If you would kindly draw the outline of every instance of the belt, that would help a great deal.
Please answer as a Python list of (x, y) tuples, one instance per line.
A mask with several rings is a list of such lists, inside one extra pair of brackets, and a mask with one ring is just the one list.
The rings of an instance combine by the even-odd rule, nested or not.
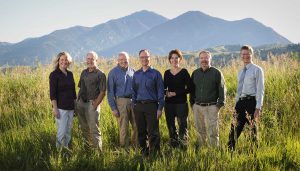
[(239, 100), (243, 101), (244, 100), (251, 100), (257, 98), (254, 96), (248, 96), (248, 95), (244, 97), (240, 97)]
[(115, 98), (126, 98), (131, 99), (133, 97), (131, 96), (118, 96)]
[(216, 105), (217, 103), (218, 102), (205, 103), (195, 102), (195, 104), (202, 106), (207, 106)]
[(141, 104), (148, 104), (157, 103), (157, 101), (153, 100), (137, 100), (136, 103)]

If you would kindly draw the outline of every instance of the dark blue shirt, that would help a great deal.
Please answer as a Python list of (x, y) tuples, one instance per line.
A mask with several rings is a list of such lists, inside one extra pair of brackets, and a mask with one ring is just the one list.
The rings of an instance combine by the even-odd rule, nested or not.
[(162, 110), (163, 107), (165, 102), (164, 101), (164, 85), (163, 81), (162, 76), (159, 71), (156, 70), (151, 67), (149, 67), (145, 72), (141, 69), (140, 69), (134, 73), (133, 78), (132, 89), (133, 87), (133, 98), (132, 96), (133, 103), (136, 103), (136, 101), (143, 100), (153, 100), (158, 102), (159, 103), (158, 110)]
[(131, 68), (129, 66), (127, 70), (123, 69), (118, 65), (109, 72), (108, 77), (108, 87), (107, 85), (108, 93), (108, 101), (110, 106), (112, 110), (115, 110), (117, 108), (116, 105), (115, 98), (118, 97), (131, 97), (132, 95), (132, 80), (134, 72), (135, 71)]
[(57, 102), (57, 106), (59, 109), (68, 110), (74, 110), (74, 100), (76, 99), (75, 84), (72, 72), (68, 71), (66, 76), (60, 69), (57, 69), (52, 72), (51, 73), (49, 77), (50, 91), (50, 99), (52, 100), (56, 100)]

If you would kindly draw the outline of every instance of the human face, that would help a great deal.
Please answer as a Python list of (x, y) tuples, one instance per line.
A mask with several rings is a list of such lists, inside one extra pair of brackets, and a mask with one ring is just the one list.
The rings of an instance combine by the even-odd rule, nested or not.
[(211, 56), (209, 54), (205, 53), (201, 53), (199, 56), (199, 59), (200, 65), (202, 69), (206, 69), (210, 67), (211, 63)]
[(141, 64), (143, 65), (141, 66), (149, 66), (150, 60), (150, 54), (146, 51), (142, 51), (139, 56)]
[(119, 66), (123, 68), (127, 68), (128, 66), (129, 60), (128, 56), (127, 58), (124, 54), (119, 54), (118, 58), (118, 62)]
[(97, 60), (95, 58), (92, 54), (87, 54), (86, 59), (86, 63), (88, 68), (94, 68), (96, 65)]
[(179, 67), (179, 64), (181, 60), (177, 54), (173, 53), (171, 56), (170, 60), (169, 60), (172, 67)]
[(59, 64), (59, 68), (63, 70), (66, 70), (68, 68), (69, 64), (69, 62), (67, 56), (63, 55), (59, 58), (59, 62), (58, 60)]
[(246, 49), (243, 49), (240, 54), (241, 56), (241, 58), (245, 65), (246, 64), (252, 63), (252, 55), (250, 51)]

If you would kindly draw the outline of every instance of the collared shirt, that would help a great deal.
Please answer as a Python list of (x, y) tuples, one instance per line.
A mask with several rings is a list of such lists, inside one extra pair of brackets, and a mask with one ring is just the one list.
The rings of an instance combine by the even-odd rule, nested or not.
[(134, 73), (133, 78), (132, 89), (133, 87), (133, 98), (132, 96), (133, 103), (136, 103), (136, 101), (143, 100), (153, 100), (158, 102), (159, 103), (158, 110), (162, 110), (163, 107), (165, 102), (164, 101), (164, 86), (162, 76), (159, 71), (156, 70), (151, 67), (149, 67), (145, 72), (141, 69), (140, 69)]
[[(248, 95), (251, 96), (255, 96), (256, 98), (256, 108), (259, 109), (261, 108), (263, 103), (264, 89), (264, 74), (262, 68), (252, 63), (250, 63), (245, 66), (247, 69), (245, 74), (244, 81), (243, 85), (242, 92), (237, 92), (236, 97), (236, 102), (238, 101), (240, 97), (244, 97)], [(241, 82), (241, 77), (243, 70), (244, 69), (241, 69), (238, 74), (238, 83)]]
[(225, 96), (226, 92), (225, 81), (223, 75), (220, 70), (217, 69), (213, 67), (210, 67), (205, 71), (201, 68), (196, 69), (192, 74), (191, 79), (191, 88), (190, 101), (193, 105), (194, 102), (203, 103), (208, 103), (217, 102), (218, 107), (219, 106), (223, 106), (225, 102)]
[(72, 72), (71, 72), (67, 70), (67, 75), (65, 75), (59, 68), (51, 72), (51, 73), (49, 77), (50, 91), (50, 99), (52, 100), (56, 100), (57, 102), (57, 106), (59, 109), (68, 110), (74, 110), (74, 99), (76, 99), (75, 83), (74, 80)]
[(104, 73), (97, 68), (96, 68), (91, 72), (90, 73), (88, 69), (84, 69), (81, 74), (78, 86), (80, 89), (78, 94), (79, 98), (80, 98), (85, 101), (86, 100), (92, 100), (96, 99), (99, 95), (101, 91), (106, 91), (106, 77)]
[(107, 89), (108, 91), (108, 96), (107, 96), (109, 104), (112, 110), (114, 110), (117, 108), (116, 105), (115, 98), (118, 97), (131, 97), (132, 95), (132, 80), (134, 72), (134, 70), (133, 69), (129, 67), (126, 69), (121, 68), (119, 65), (118, 65), (109, 72), (108, 77)]

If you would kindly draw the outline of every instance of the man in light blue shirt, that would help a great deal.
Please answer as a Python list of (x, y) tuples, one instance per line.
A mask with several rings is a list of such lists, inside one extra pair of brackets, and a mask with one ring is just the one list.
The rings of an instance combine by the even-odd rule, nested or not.
[(231, 125), (231, 130), (229, 135), (229, 139), (228, 146), (230, 150), (234, 150), (235, 146), (236, 140), (240, 135), (242, 131), (245, 124), (249, 124), (251, 128), (251, 137), (253, 142), (257, 144), (257, 122), (259, 119), (263, 102), (264, 90), (264, 74), (262, 68), (252, 62), (253, 51), (252, 47), (247, 45), (243, 45), (241, 49), (240, 53), (244, 66), (239, 72), (238, 77), (238, 84), (236, 98), (236, 103), (235, 108), (237, 116), (236, 117), (236, 123)]
[(134, 114), (132, 108), (132, 78), (135, 70), (128, 66), (129, 64), (129, 57), (128, 53), (124, 52), (120, 52), (118, 56), (118, 65), (111, 70), (108, 75), (108, 101), (111, 108), (112, 112), (118, 121), (119, 127), (119, 139), (121, 147), (128, 147), (129, 143), (129, 121), (132, 126), (132, 143), (135, 147), (137, 144), (137, 128), (135, 122)]

